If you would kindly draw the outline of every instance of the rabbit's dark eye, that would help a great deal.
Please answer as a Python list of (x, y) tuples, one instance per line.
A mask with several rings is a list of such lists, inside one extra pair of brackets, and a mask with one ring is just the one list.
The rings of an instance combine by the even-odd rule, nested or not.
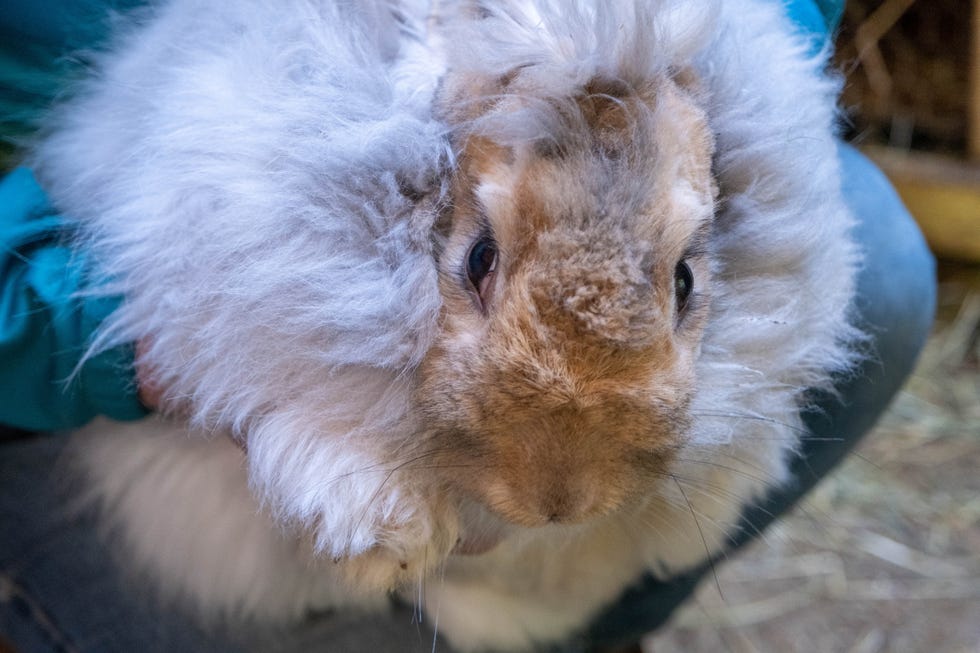
[(692, 272), (690, 266), (684, 261), (680, 261), (675, 268), (674, 285), (677, 310), (679, 313), (686, 307), (693, 288), (694, 281)]
[(497, 263), (498, 253), (497, 244), (491, 236), (482, 236), (474, 243), (469, 252), (466, 261), (466, 273), (469, 281), (480, 297), (481, 301), (485, 304), (487, 300)]

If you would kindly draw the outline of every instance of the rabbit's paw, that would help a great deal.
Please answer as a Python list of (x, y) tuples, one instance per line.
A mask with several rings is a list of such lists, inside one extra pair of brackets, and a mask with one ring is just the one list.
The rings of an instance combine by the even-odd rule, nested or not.
[(336, 561), (341, 571), (350, 577), (356, 589), (390, 589), (404, 580), (416, 579), (444, 559), (455, 544), (459, 533), (457, 506), (430, 474), (413, 468), (380, 444), (381, 438), (328, 437), (340, 430), (321, 425), (314, 430), (301, 420), (291, 420), (290, 414), (269, 416), (249, 432), (247, 456), (251, 489), (279, 522), (307, 534), (318, 558)]
[(393, 589), (405, 584), (418, 581), (447, 557), (457, 542), (460, 533), (457, 511), (437, 488), (408, 488), (392, 483), (390, 488), (380, 487), (371, 506), (366, 506), (359, 517), (355, 510), (349, 516), (356, 520), (345, 525), (343, 531), (349, 534), (346, 543), (336, 537), (340, 533), (328, 531), (322, 523), (317, 532), (317, 548), (330, 553), (338, 563), (340, 570), (353, 586), (358, 588)]

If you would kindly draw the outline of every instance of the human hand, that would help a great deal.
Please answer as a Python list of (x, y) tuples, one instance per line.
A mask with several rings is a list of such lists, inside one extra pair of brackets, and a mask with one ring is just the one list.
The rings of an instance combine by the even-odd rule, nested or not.
[(151, 345), (150, 339), (138, 340), (135, 346), (135, 367), (138, 397), (143, 406), (154, 411), (159, 410), (165, 394), (164, 388), (158, 382), (155, 370), (147, 361), (146, 353)]

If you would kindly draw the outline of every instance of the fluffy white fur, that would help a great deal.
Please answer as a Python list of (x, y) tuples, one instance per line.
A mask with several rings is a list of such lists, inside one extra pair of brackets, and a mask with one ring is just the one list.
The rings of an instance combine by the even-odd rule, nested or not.
[[(745, 504), (787, 478), (786, 459), (798, 444), (803, 390), (828, 387), (831, 373), (849, 369), (856, 334), (848, 316), (858, 256), (848, 234), (851, 222), (840, 196), (833, 127), (836, 89), (774, 1), (744, 0), (717, 3), (508, 0), (481, 3), (482, 11), (443, 2), (434, 18), (421, 0), (391, 9), (386, 2), (169, 0), (141, 17), (103, 59), (101, 72), (55, 118), (33, 161), (58, 207), (79, 221), (106, 291), (127, 297), (100, 335), (95, 347), (152, 336), (146, 357), (190, 422), (155, 420), (129, 425), (96, 424), (76, 436), (75, 454), (137, 566), (165, 580), (165, 590), (208, 612), (296, 618), (313, 606), (375, 604), (388, 585), (412, 582), (439, 565), (438, 577), (425, 583), (424, 607), (439, 607), (439, 630), (461, 649), (516, 648), (569, 635), (647, 570), (666, 575), (693, 565), (721, 547)], [(520, 64), (558, 97), (598, 74), (621, 77), (692, 65), (701, 79), (717, 147), (714, 169), (721, 192), (712, 245), (714, 299), (698, 365), (693, 427), (668, 479), (651, 486), (646, 502), (575, 527), (514, 528), (489, 554), (446, 557), (460, 531), (457, 513), (425, 473), (398, 469), (418, 427), (411, 403), (412, 374), (440, 326), (433, 223), (452, 171), (446, 129), (433, 117), (431, 100), (448, 62), (452, 70), (505, 73)], [(222, 437), (206, 440), (214, 432), (229, 432), (247, 445), (247, 457)]]

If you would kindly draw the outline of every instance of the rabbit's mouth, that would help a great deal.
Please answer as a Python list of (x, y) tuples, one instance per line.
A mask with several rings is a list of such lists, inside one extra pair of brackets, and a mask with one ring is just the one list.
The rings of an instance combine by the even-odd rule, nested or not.
[(482, 532), (478, 533), (468, 534), (460, 538), (460, 539), (452, 551), (453, 555), (478, 555), (486, 553), (495, 548), (503, 540), (503, 534), (499, 532), (491, 533)]
[(458, 542), (452, 551), (453, 555), (477, 555), (489, 552), (504, 540), (513, 527), (491, 512), (478, 502), (470, 500), (463, 500), (460, 509), (461, 533)]

